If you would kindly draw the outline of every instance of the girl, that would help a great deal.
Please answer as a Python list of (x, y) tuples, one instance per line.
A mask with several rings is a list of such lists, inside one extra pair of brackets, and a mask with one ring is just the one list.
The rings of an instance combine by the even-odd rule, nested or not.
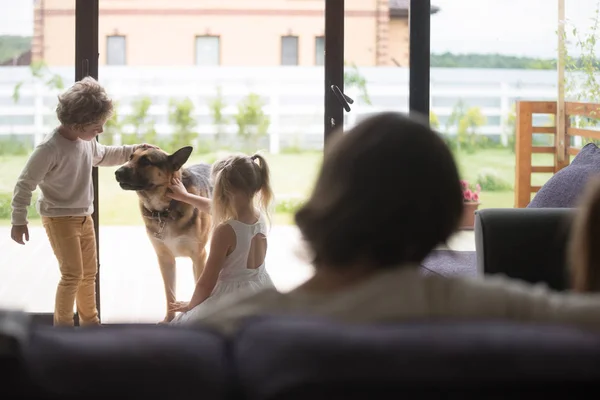
[[(213, 166), (211, 175), (214, 182), (212, 205), (213, 225), (214, 225), (209, 256), (204, 270), (196, 285), (191, 302), (177, 302), (171, 306), (173, 311), (182, 312), (172, 323), (179, 324), (194, 320), (197, 315), (210, 304), (227, 295), (243, 291), (255, 292), (274, 286), (265, 268), (265, 260), (267, 248), (267, 225), (265, 219), (268, 215), (268, 210), (273, 199), (268, 165), (261, 155), (256, 154), (250, 157), (243, 155), (234, 155), (217, 162)], [(186, 193), (180, 182), (174, 182), (171, 197), (177, 200), (184, 201), (204, 210), (211, 207), (208, 199)]]

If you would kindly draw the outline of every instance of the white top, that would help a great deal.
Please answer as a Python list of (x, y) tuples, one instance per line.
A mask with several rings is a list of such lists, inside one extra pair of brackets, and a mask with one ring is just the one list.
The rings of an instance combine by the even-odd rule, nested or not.
[(231, 226), (234, 231), (236, 238), (236, 242), (235, 249), (226, 258), (219, 275), (219, 280), (229, 282), (258, 280), (261, 273), (265, 268), (265, 261), (257, 268), (253, 269), (247, 268), (249, 254), (253, 238), (258, 234), (262, 234), (266, 238), (268, 230), (264, 217), (261, 214), (258, 220), (255, 224), (248, 224), (235, 220), (230, 220), (225, 223)]
[(237, 328), (242, 318), (260, 314), (298, 314), (327, 317), (341, 321), (356, 323), (383, 322), (398, 322), (417, 318), (500, 319), (546, 323), (568, 324), (600, 331), (600, 295), (552, 292), (544, 284), (533, 285), (499, 276), (469, 278), (465, 277), (446, 277), (435, 275), (423, 275), (415, 265), (381, 272), (368, 279), (337, 292), (315, 293), (304, 291), (299, 288), (288, 293), (280, 293), (274, 289), (265, 289), (258, 293), (229, 297), (196, 315), (195, 321), (212, 326), (231, 335)]
[(37, 145), (27, 162), (17, 181), (12, 202), (12, 224), (17, 225), (27, 224), (27, 208), (31, 202), (32, 193), (39, 184), (41, 193), (37, 203), (37, 208), (40, 215), (52, 217), (67, 216), (84, 216), (93, 214), (93, 204), (94, 194), (92, 182), (92, 167), (99, 166), (113, 166), (125, 163), (133, 152), (136, 146), (105, 146), (100, 144), (95, 140), (88, 141), (80, 140), (71, 141), (65, 138), (56, 129), (46, 136), (41, 143)]
[(235, 249), (226, 258), (213, 291), (208, 298), (188, 312), (180, 314), (171, 324), (176, 325), (193, 325), (200, 321), (214, 305), (218, 305), (225, 298), (234, 297), (246, 294), (259, 292), (267, 288), (274, 288), (271, 278), (266, 270), (264, 261), (257, 269), (247, 269), (247, 261), (253, 237), (258, 234), (267, 235), (267, 227), (261, 214), (258, 222), (254, 224), (247, 224), (234, 220), (224, 222), (231, 226), (235, 233), (236, 239)]

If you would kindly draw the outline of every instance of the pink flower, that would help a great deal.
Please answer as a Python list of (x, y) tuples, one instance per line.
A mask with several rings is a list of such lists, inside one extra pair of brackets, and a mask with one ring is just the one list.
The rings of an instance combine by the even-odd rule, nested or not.
[(476, 184), (476, 191), (478, 194), (481, 190), (481, 186), (478, 184)]
[(474, 202), (479, 202), (479, 198), (478, 193), (473, 193), (471, 199)]
[(465, 201), (471, 201), (473, 196), (473, 192), (469, 189), (468, 189), (463, 192), (464, 200)]
[(468, 182), (465, 180), (461, 180), (460, 183), (463, 189), (464, 190), (468, 189)]

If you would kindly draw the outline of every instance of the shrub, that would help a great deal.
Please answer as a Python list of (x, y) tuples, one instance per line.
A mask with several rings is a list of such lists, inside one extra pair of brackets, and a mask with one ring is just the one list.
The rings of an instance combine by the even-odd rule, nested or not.
[(505, 180), (500, 177), (495, 171), (481, 171), (477, 179), (477, 182), (480, 186), (483, 191), (509, 191), (513, 189), (511, 184)]
[[(0, 220), (10, 220), (12, 211), (11, 205), (12, 197), (12, 193), (8, 192), (0, 192)], [(37, 200), (37, 195), (35, 192), (32, 197), (31, 205), (28, 209), (28, 219), (39, 219), (40, 217), (36, 209), (35, 204)]]

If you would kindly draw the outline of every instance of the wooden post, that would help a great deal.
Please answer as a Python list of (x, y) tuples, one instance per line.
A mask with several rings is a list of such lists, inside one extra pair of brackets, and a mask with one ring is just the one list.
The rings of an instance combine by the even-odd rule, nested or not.
[(569, 164), (568, 147), (569, 147), (568, 138), (566, 134), (567, 118), (565, 110), (565, 86), (564, 82), (565, 66), (565, 55), (566, 51), (565, 44), (565, 0), (558, 0), (558, 44), (557, 71), (558, 80), (557, 85), (558, 92), (557, 97), (557, 110), (555, 122), (556, 127), (555, 148), (555, 173), (564, 167)]
[(515, 148), (516, 154), (515, 177), (515, 208), (524, 208), (529, 204), (531, 197), (532, 149), (532, 106), (530, 102), (522, 101), (518, 101), (516, 108), (516, 129)]

